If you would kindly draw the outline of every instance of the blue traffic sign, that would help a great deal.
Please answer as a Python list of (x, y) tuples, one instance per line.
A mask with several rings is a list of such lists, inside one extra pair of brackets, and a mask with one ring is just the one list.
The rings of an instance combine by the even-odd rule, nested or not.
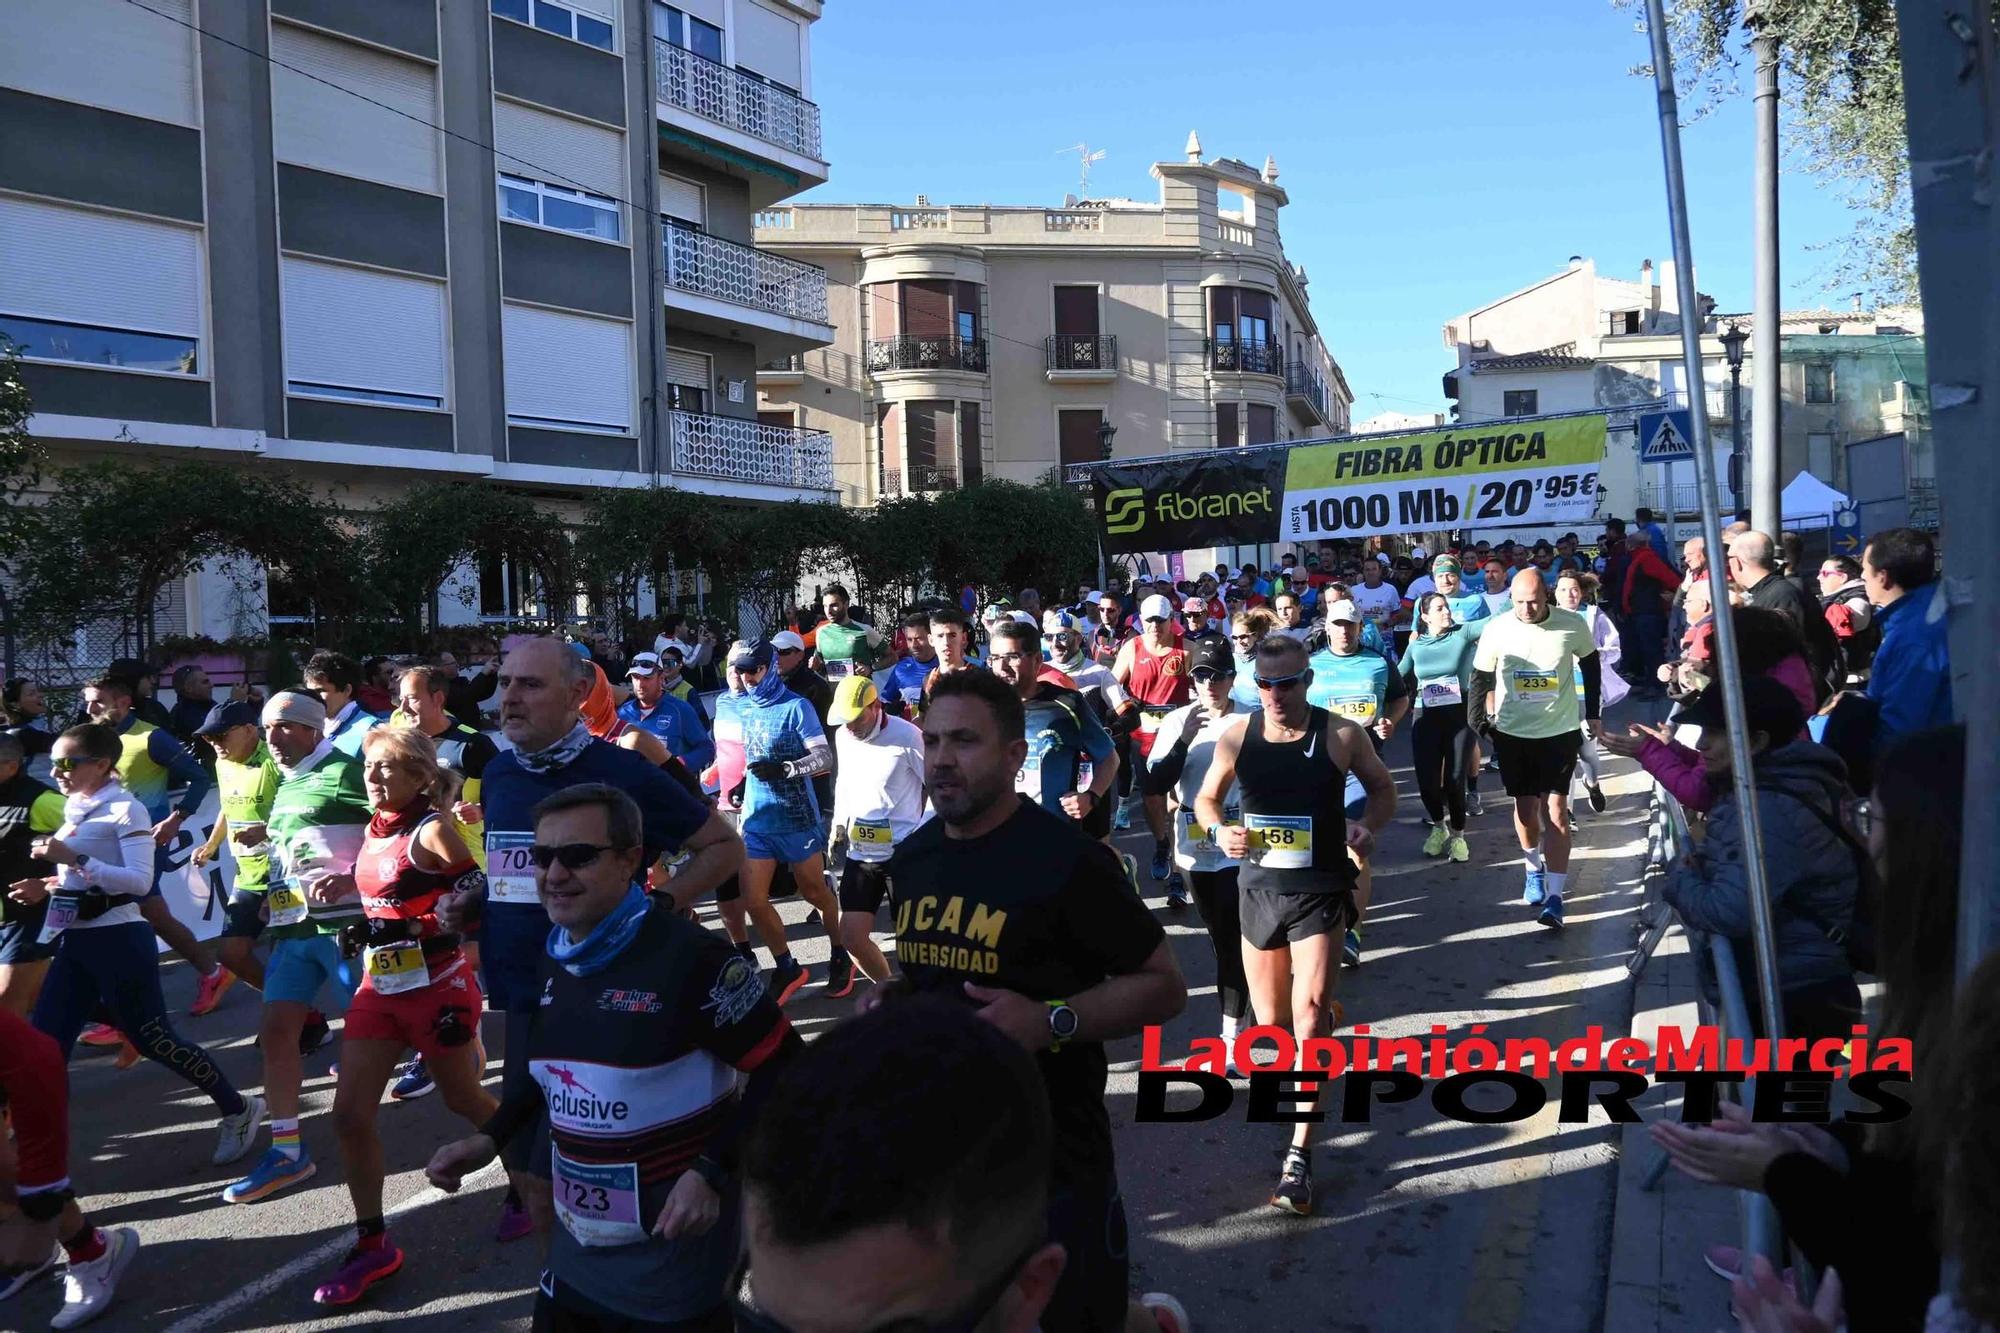
[(1857, 507), (1849, 506), (1837, 510), (1833, 516), (1833, 531), (1829, 543), (1832, 553), (1853, 558), (1860, 557), (1863, 545), (1860, 529), (1860, 515)]
[(1691, 460), (1693, 456), (1693, 436), (1690, 410), (1682, 409), (1640, 415), (1637, 419), (1637, 432), (1639, 443), (1638, 461), (1642, 464)]

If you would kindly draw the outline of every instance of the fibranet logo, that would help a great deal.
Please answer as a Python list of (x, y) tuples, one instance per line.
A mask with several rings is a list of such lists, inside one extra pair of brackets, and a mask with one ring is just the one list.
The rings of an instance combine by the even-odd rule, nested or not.
[(1142, 488), (1129, 488), (1108, 492), (1105, 497), (1105, 521), (1107, 533), (1120, 533), (1135, 532), (1144, 527), (1146, 520), (1145, 494)]
[(1162, 522), (1188, 522), (1238, 516), (1259, 512), (1272, 513), (1269, 488), (1259, 487), (1254, 489), (1206, 495), (1183, 495), (1177, 492), (1165, 492), (1157, 497), (1154, 505)]

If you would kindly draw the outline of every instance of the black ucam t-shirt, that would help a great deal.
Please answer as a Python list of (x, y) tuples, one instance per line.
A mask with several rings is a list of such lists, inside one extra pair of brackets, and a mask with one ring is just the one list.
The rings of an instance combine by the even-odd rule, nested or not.
[[(941, 991), (964, 999), (963, 983), (1009, 989), (1039, 1001), (1069, 1000), (1111, 976), (1136, 973), (1165, 937), (1162, 929), (1132, 890), (1117, 854), (1083, 833), (1073, 821), (1052, 815), (1024, 797), (1018, 811), (996, 830), (978, 839), (948, 839), (940, 819), (924, 823), (898, 847), (888, 867), (898, 966), (915, 991)], [(1108, 1060), (1102, 1043), (1070, 1042), (1060, 1052), (1043, 1049), (1036, 1057), (1050, 1098), (1055, 1134), (1052, 1168), (1057, 1183), (1092, 1183), (1111, 1176), (1114, 1164), (1109, 1119), (1104, 1104)]]

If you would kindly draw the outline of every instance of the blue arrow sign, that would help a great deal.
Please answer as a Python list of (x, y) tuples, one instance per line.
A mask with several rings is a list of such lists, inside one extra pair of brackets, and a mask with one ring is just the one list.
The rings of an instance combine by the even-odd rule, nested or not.
[(1833, 517), (1833, 532), (1829, 543), (1832, 553), (1855, 558), (1859, 558), (1863, 545), (1860, 530), (1860, 517), (1858, 508), (1850, 506), (1836, 511)]
[(1637, 432), (1639, 443), (1638, 461), (1643, 464), (1691, 460), (1693, 456), (1693, 437), (1690, 410), (1682, 409), (1640, 415), (1637, 419)]

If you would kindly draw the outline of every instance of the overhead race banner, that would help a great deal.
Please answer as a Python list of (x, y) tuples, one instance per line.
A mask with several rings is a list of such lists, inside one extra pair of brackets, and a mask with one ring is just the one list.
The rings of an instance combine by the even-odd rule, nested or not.
[(1286, 454), (1278, 449), (1252, 455), (1194, 454), (1184, 461), (1128, 467), (1108, 466), (1095, 471), (1093, 483), (1105, 551), (1111, 554), (1180, 551), (1197, 547), (1271, 542), (1279, 539), (1279, 513), (1285, 490)]
[(1298, 540), (1348, 538), (1446, 528), (1590, 521), (1595, 512), (1598, 477), (1606, 448), (1606, 417), (1595, 415), (1532, 422), (1476, 424), (1462, 429), (1404, 435), (1377, 441), (1364, 437), (1288, 450), (1282, 517), (1282, 539)]

